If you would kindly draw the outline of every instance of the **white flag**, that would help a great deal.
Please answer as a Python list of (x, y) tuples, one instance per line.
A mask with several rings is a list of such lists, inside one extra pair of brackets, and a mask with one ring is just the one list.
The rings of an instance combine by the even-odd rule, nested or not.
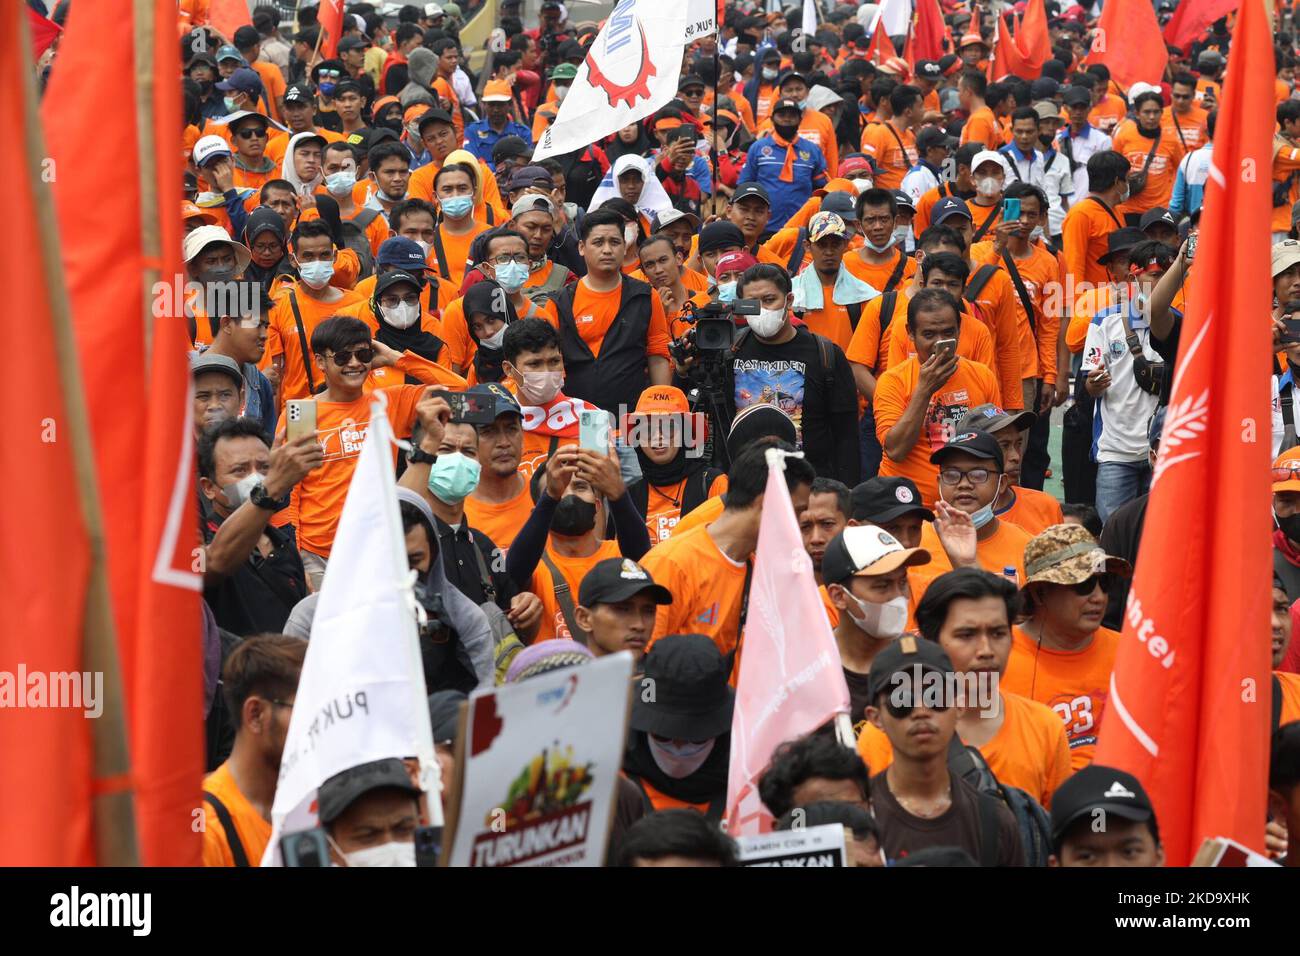
[(545, 130), (533, 154), (533, 161), (581, 149), (655, 112), (675, 96), (686, 44), (716, 31), (716, 0), (620, 0), (591, 46), (552, 125)]
[(803, 35), (805, 38), (814, 36), (817, 28), (817, 17), (816, 0), (804, 0), (802, 15), (802, 22), (801, 26)]
[(278, 844), (282, 835), (317, 826), (316, 791), (327, 778), (356, 765), (385, 758), (418, 757), (421, 770), (420, 784), (427, 794), (432, 826), (442, 825), (438, 764), (435, 758), (410, 579), (394, 479), (391, 426), (380, 397), (371, 404), (371, 420), (345, 502), (312, 624), (311, 634), (288, 730), (272, 812), (273, 833), (261, 865), (282, 865)]
[(885, 35), (890, 37), (906, 35), (909, 26), (912, 10), (911, 0), (882, 0), (871, 26), (867, 33), (868, 38), (873, 36), (876, 25), (882, 22), (885, 29)]

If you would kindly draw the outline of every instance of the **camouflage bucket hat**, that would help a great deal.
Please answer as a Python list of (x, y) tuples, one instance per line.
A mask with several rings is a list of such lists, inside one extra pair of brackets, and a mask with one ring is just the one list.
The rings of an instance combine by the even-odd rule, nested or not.
[(1108, 555), (1086, 529), (1078, 525), (1058, 524), (1047, 528), (1026, 545), (1024, 558), (1026, 577), (1026, 585), (1037, 582), (1071, 585), (1080, 583), (1097, 574), (1112, 573), (1127, 577), (1132, 573), (1131, 565), (1124, 559)]

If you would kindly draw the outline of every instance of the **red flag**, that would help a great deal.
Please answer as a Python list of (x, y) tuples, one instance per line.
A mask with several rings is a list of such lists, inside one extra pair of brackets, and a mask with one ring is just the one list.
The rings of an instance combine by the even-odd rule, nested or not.
[(234, 33), (240, 26), (251, 25), (251, 18), (246, 0), (211, 0), (209, 17), (211, 25), (224, 37), (229, 41), (233, 42)]
[(872, 35), (870, 44), (867, 51), (866, 58), (877, 67), (887, 59), (898, 56), (892, 41), (887, 34), (884, 17), (880, 15), (877, 19), (876, 27)]
[(757, 795), (757, 782), (779, 743), (807, 734), (837, 715), (849, 713), (850, 700), (837, 647), (818, 593), (813, 566), (804, 549), (784, 475), (781, 452), (768, 451), (769, 476), (765, 491), (740, 662), (733, 719), (725, 820), (733, 837), (771, 831), (772, 820)]
[(1163, 35), (1166, 42), (1185, 51), (1188, 45), (1206, 32), (1212, 23), (1236, 9), (1241, 0), (1180, 0), (1171, 19), (1166, 25)]
[[(0, 208), (9, 238), (7, 254), (0, 258), (0, 280), (8, 289), (7, 306), (24, 319), (23, 360), (13, 363), (6, 391), (9, 421), (20, 424), (0, 446), (0, 466), (16, 485), (10, 489), (9, 524), (0, 536), (0, 573), (8, 596), (0, 605), (0, 658), (11, 675), (21, 667), (32, 675), (83, 672), (82, 632), (90, 564), (90, 547), (74, 465), (73, 427), (62, 387), (50, 281), (58, 282), (59, 263), (46, 260), (53, 209), (39, 209), (48, 199), (41, 162), (43, 154), (30, 56), (21, 0), (0, 0), (0, 123), (9, 133), (0, 145), (0, 177), (21, 187), (5, 191)], [(82, 710), (70, 707), (21, 707), (10, 698), (0, 720), (0, 750), (20, 772), (7, 773), (0, 783), (0, 866), (81, 866), (93, 864), (91, 722)], [(26, 697), (27, 680), (19, 676), (16, 693)]]
[(995, 23), (992, 44), (992, 54), (990, 58), (987, 76), (992, 81), (1000, 80), (1010, 75), (1019, 75), (1020, 57), (1014, 46), (1007, 23), (1008, 11), (1004, 13)]
[(1145, 539), (1177, 546), (1143, 550), (1128, 599), (1124, 627), (1095, 760), (1136, 774), (1152, 796), (1169, 865), (1186, 866), (1205, 837), (1223, 836), (1262, 851), (1266, 812), (1271, 688), (1267, 642), (1271, 579), (1269, 446), (1271, 333), (1267, 318), (1271, 302), (1268, 262), (1273, 109), (1271, 71), (1256, 68), (1272, 55), (1268, 15), (1261, 0), (1244, 0), (1232, 43), (1233, 54), (1220, 102), (1214, 161), (1209, 174), (1176, 371), (1145, 520)]
[(25, 7), (28, 23), (31, 33), (35, 60), (39, 59), (62, 31), (57, 24), (46, 18), (41, 16), (29, 7)]
[[(179, 214), (181, 170), (179, 68), (173, 8), (144, 0), (100, 0), (73, 7), (43, 105), (59, 217), (64, 268), (86, 392), (97, 399), (90, 403), (97, 483), (110, 491), (104, 502), (113, 612), (119, 639), (128, 715), (141, 860), (147, 865), (198, 865), (201, 843), (192, 826), (193, 812), (200, 805), (203, 756), (199, 580), (194, 572), (193, 442), (176, 439), (189, 414), (185, 324), (178, 304), (156, 290), (184, 282)], [(88, 144), (117, 160), (87, 174)], [(121, 77), (135, 78), (143, 93), (143, 107), (129, 82), (124, 96)], [(187, 576), (172, 573), (183, 550)], [(152, 13), (137, 25), (135, 6)]]
[(1028, 79), (1034, 79), (1040, 76), (1043, 64), (1052, 57), (1051, 41), (1048, 29), (1044, 0), (1029, 0), (1028, 5), (1020, 22), (1014, 38), (1017, 49), (1021, 56), (1023, 65), (1028, 72), (1021, 75)]
[(1108, 67), (1115, 82), (1124, 90), (1137, 81), (1160, 85), (1167, 64), (1168, 54), (1151, 0), (1107, 0), (1103, 8), (1091, 49), (1085, 58), (1087, 65), (1101, 63)]
[(334, 58), (337, 54), (337, 45), (341, 36), (343, 19), (343, 0), (322, 0), (318, 9), (318, 23), (325, 33), (320, 46), (321, 53), (326, 58)]
[(916, 13), (911, 39), (914, 53), (918, 60), (939, 60), (944, 54), (945, 24), (937, 0), (917, 0)]

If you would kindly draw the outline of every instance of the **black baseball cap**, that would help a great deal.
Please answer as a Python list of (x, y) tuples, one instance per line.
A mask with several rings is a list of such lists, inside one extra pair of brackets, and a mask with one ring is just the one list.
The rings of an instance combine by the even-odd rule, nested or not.
[(680, 79), (678, 83), (678, 90), (679, 92), (688, 87), (697, 86), (704, 88), (706, 85), (702, 77), (696, 74), (688, 74)]
[(317, 793), (318, 815), (321, 822), (325, 824), (331, 823), (344, 813), (351, 804), (368, 792), (383, 788), (393, 788), (418, 798), (422, 791), (414, 784), (403, 762), (397, 758), (387, 758), (354, 766), (329, 778), (320, 785)]
[(1176, 228), (1177, 224), (1173, 215), (1167, 208), (1157, 206), (1152, 208), (1142, 215), (1138, 228), (1145, 233), (1146, 229), (1157, 223), (1164, 223), (1172, 227)]
[(405, 284), (414, 286), (418, 290), (422, 290), (425, 281), (417, 276), (399, 269), (394, 269), (379, 276), (376, 282), (373, 295), (376, 299), (391, 287), (398, 284)]
[(516, 398), (498, 382), (477, 384), (465, 390), (465, 394), (479, 396), (490, 403), (494, 419), (506, 414), (511, 414), (522, 417), (521, 408)]
[(306, 102), (310, 103), (314, 101), (315, 95), (313, 87), (310, 84), (302, 83), (287, 86), (283, 98), (286, 103), (295, 102)]
[(1059, 849), (1060, 842), (1073, 824), (1099, 809), (1125, 820), (1136, 822), (1145, 822), (1154, 819), (1154, 810), (1150, 799), (1139, 780), (1131, 774), (1124, 771), (1092, 763), (1074, 773), (1053, 793), (1051, 813), (1051, 834), (1054, 847)]
[(954, 216), (961, 216), (973, 221), (973, 218), (965, 201), (956, 196), (947, 196), (935, 203), (931, 215), (931, 225), (939, 225), (945, 220)]
[(771, 112), (774, 117), (776, 113), (785, 110), (790, 110), (802, 114), (802, 108), (801, 104), (794, 100), (789, 98), (780, 98), (774, 103)]
[(1082, 86), (1071, 86), (1066, 89), (1063, 95), (1063, 102), (1065, 106), (1080, 106), (1091, 105), (1092, 99), (1090, 91)]
[(625, 558), (607, 558), (595, 564), (582, 579), (579, 591), (579, 605), (589, 608), (602, 603), (617, 603), (643, 592), (648, 593), (658, 605), (672, 604), (672, 593), (665, 587), (656, 583), (647, 571), (633, 560)]
[(906, 548), (889, 532), (871, 525), (857, 525), (844, 528), (829, 541), (823, 554), (821, 566), (822, 579), (825, 584), (842, 584), (853, 576), (887, 574), (901, 568), (926, 564), (932, 559), (930, 553), (924, 548)]
[(851, 518), (861, 523), (885, 523), (907, 514), (918, 513), (926, 521), (934, 521), (934, 513), (923, 505), (921, 496), (914, 482), (909, 478), (877, 476), (859, 484), (851, 492)]
[(947, 147), (952, 146), (951, 139), (944, 131), (932, 126), (926, 126), (916, 135), (916, 148), (921, 151), (942, 146)]
[(948, 656), (938, 643), (906, 634), (896, 640), (889, 643), (873, 658), (868, 675), (868, 692), (870, 701), (874, 704), (879, 694), (894, 686), (894, 676), (901, 673), (912, 676), (918, 666), (924, 671), (930, 671), (940, 674), (954, 673), (954, 669)]
[(423, 134), (424, 129), (429, 123), (438, 122), (444, 123), (450, 126), (455, 126), (452, 117), (447, 111), (440, 108), (431, 108), (422, 114), (418, 120), (417, 131)]
[(958, 434), (943, 446), (931, 454), (930, 459), (932, 464), (940, 465), (953, 455), (961, 453), (977, 458), (994, 461), (999, 472), (1003, 470), (1003, 455), (997, 442), (988, 432), (973, 430)]
[(916, 203), (910, 194), (900, 189), (890, 190), (896, 201), (896, 207), (910, 210), (914, 215), (916, 211)]
[(349, 36), (339, 39), (336, 50), (340, 53), (366, 48), (370, 45), (366, 40), (360, 37)]
[(778, 91), (789, 79), (794, 79), (802, 81), (807, 86), (812, 86), (806, 75), (794, 70), (789, 70), (781, 75), (777, 80), (777, 84)]
[(846, 193), (838, 191), (830, 191), (822, 198), (819, 208), (819, 212), (833, 212), (846, 222), (852, 221), (856, 222), (859, 218), (854, 199)]
[(943, 76), (944, 69), (940, 62), (935, 60), (922, 60), (917, 62), (916, 67), (916, 74), (918, 78), (938, 80)]
[(532, 150), (519, 135), (508, 135), (500, 138), (492, 149), (492, 160), (494, 164), (499, 163), (506, 159), (531, 156)]
[(1107, 263), (1118, 253), (1127, 252), (1140, 243), (1146, 241), (1146, 236), (1139, 227), (1124, 227), (1113, 231), (1107, 235), (1107, 252), (1098, 258), (1098, 262), (1103, 265)]
[(654, 695), (635, 694), (629, 722), (631, 729), (666, 738), (699, 741), (724, 735), (730, 731), (734, 706), (734, 690), (729, 685), (731, 667), (714, 642), (706, 636), (696, 633), (663, 636), (652, 645), (643, 660), (643, 675), (655, 689)]
[[(736, 225), (728, 221), (717, 221), (704, 226), (699, 235), (698, 246), (699, 252), (711, 252), (720, 249), (734, 246), (744, 248), (745, 244), (744, 235)], [(766, 198), (764, 192), (761, 198)]]
[(754, 182), (747, 182), (738, 186), (731, 196), (731, 204), (737, 203), (741, 200), (750, 197), (756, 197), (760, 199), (770, 207), (771, 203), (770, 197), (766, 188), (759, 184)]
[(992, 403), (984, 403), (970, 409), (959, 421), (956, 426), (957, 432), (978, 431), (993, 433), (1010, 426), (1022, 432), (1032, 426), (1038, 417), (1030, 411), (1009, 412)]

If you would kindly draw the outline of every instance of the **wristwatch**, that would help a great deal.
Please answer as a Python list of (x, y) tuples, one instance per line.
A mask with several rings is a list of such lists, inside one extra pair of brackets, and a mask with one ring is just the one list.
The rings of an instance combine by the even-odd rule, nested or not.
[(426, 463), (431, 465), (435, 463), (437, 459), (437, 454), (425, 451), (415, 444), (407, 456), (408, 462), (412, 464)]
[(252, 488), (249, 495), (249, 501), (256, 507), (276, 512), (282, 510), (290, 504), (290, 495), (286, 494), (280, 498), (273, 498), (268, 495), (263, 484), (259, 483)]

